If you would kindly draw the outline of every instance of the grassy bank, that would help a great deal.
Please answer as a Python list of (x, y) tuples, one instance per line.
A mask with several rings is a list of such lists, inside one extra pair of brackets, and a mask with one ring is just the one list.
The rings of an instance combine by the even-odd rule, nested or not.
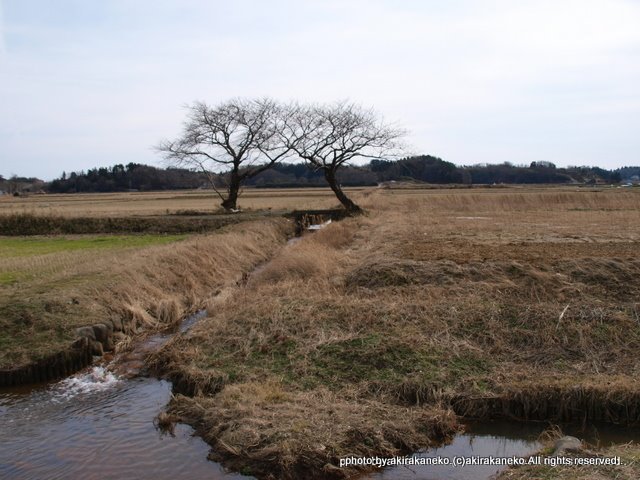
[(111, 319), (133, 320), (133, 334), (145, 328), (162, 329), (179, 320), (184, 314), (197, 308), (209, 297), (229, 282), (240, 279), (242, 274), (266, 259), (279, 249), (293, 229), (292, 223), (282, 218), (249, 222), (227, 227), (211, 234), (197, 235), (86, 236), (58, 237), (0, 238), (0, 368), (16, 367), (27, 364), (67, 348), (76, 337), (75, 328)]
[(640, 323), (640, 262), (636, 259), (640, 246), (640, 194), (624, 192), (533, 191), (430, 192), (423, 195), (368, 192), (361, 200), (369, 210), (370, 216), (342, 221), (284, 250), (229, 296), (216, 300), (212, 316), (198, 324), (187, 338), (177, 338), (152, 360), (187, 396), (177, 396), (169, 410), (194, 425), (213, 448), (212, 457), (234, 469), (265, 478), (341, 478), (354, 472), (336, 468), (341, 455), (393, 455), (424, 447), (456, 430), (455, 416), (586, 421), (597, 420), (627, 424), (640, 422), (640, 394), (635, 377), (639, 371)]

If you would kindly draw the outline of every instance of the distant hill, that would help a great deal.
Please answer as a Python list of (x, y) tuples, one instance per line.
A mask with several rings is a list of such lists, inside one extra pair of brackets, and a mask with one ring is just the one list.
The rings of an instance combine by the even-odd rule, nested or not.
[(173, 168), (163, 169), (135, 163), (130, 163), (126, 165), (117, 164), (109, 168), (97, 168), (91, 169), (86, 172), (73, 172), (67, 175), (64, 171), (60, 178), (48, 183), (48, 191), (52, 193), (99, 192), (164, 190), (175, 189), (193, 189), (198, 188), (206, 184), (206, 179), (205, 175), (185, 169), (177, 169)]
[[(614, 170), (608, 170), (597, 167), (576, 167), (558, 168), (550, 162), (533, 162), (529, 165), (497, 164), (480, 164), (460, 167), (432, 155), (411, 156), (397, 161), (383, 160), (373, 160), (362, 166), (346, 166), (339, 171), (339, 178), (343, 186), (368, 186), (391, 181), (405, 182), (409, 181), (436, 184), (596, 184), (629, 181), (640, 176), (640, 167), (625, 167)], [(165, 169), (141, 164), (130, 163), (126, 165), (118, 164), (108, 168), (102, 167), (79, 172), (63, 173), (61, 177), (48, 183), (39, 180), (14, 177), (8, 180), (0, 178), (0, 190), (7, 192), (45, 190), (52, 193), (135, 191), (209, 188), (207, 177), (203, 173), (185, 169), (169, 168)], [(249, 180), (246, 185), (259, 188), (322, 187), (327, 185), (321, 171), (311, 169), (304, 163), (279, 164)], [(217, 177), (219, 186), (224, 185), (224, 175), (220, 173)]]

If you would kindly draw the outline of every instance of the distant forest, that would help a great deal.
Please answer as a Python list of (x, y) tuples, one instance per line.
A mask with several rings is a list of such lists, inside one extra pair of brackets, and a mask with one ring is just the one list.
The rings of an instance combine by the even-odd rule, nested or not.
[[(580, 184), (615, 183), (632, 181), (637, 182), (640, 176), (640, 167), (624, 167), (613, 171), (595, 167), (576, 167), (558, 168), (550, 162), (534, 162), (526, 166), (518, 166), (507, 163), (497, 165), (485, 164), (459, 167), (434, 156), (423, 155), (405, 158), (397, 161), (373, 160), (362, 166), (346, 166), (339, 171), (339, 178), (342, 186), (369, 186), (387, 182), (421, 182), (433, 184), (552, 184), (575, 183)], [(108, 168), (96, 168), (81, 172), (63, 173), (60, 178), (47, 183), (31, 179), (13, 178), (5, 180), (0, 176), (0, 188), (7, 192), (25, 190), (24, 184), (37, 185), (37, 189), (55, 193), (138, 191), (207, 188), (209, 184), (204, 173), (184, 169), (170, 168), (165, 169), (134, 163), (124, 165), (118, 164)], [(291, 164), (277, 164), (272, 168), (247, 181), (246, 186), (263, 187), (321, 187), (327, 185), (322, 172), (312, 170), (305, 163)], [(223, 175), (219, 174), (220, 186), (224, 183)]]

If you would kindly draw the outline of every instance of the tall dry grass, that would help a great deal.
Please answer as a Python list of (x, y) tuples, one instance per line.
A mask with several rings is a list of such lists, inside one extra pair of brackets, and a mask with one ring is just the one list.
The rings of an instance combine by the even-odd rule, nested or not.
[[(331, 458), (313, 442), (319, 437), (327, 451), (359, 450), (363, 438), (374, 439), (369, 453), (389, 454), (384, 438), (424, 439), (402, 429), (403, 419), (427, 412), (431, 429), (438, 425), (443, 405), (462, 415), (486, 417), (503, 415), (540, 420), (600, 420), (623, 423), (640, 423), (640, 392), (634, 379), (639, 372), (640, 325), (637, 319), (640, 271), (636, 253), (639, 243), (637, 197), (615, 192), (596, 205), (580, 192), (513, 192), (478, 194), (462, 191), (459, 199), (436, 193), (399, 197), (387, 192), (368, 195), (370, 215), (337, 223), (288, 247), (249, 277), (248, 281), (217, 303), (214, 313), (195, 327), (187, 338), (178, 338), (155, 358), (155, 365), (169, 374), (193, 399), (177, 398), (172, 409), (200, 428), (220, 459), (233, 468), (253, 467), (263, 476), (302, 478), (294, 466), (301, 461), (317, 475), (327, 474), (318, 464)], [(313, 431), (325, 422), (323, 392), (330, 392), (334, 404), (333, 428), (314, 437)], [(350, 434), (341, 428), (352, 423), (348, 412), (363, 407), (374, 413)], [(273, 396), (274, 402), (250, 400), (250, 396)], [(281, 442), (279, 438), (295, 438), (294, 446)], [(279, 422), (267, 422), (277, 410)], [(245, 425), (237, 435), (233, 425)]]
[(0, 268), (19, 271), (21, 276), (16, 284), (5, 287), (0, 298), (0, 319), (5, 347), (0, 355), (0, 366), (18, 365), (65, 347), (75, 337), (74, 328), (114, 318), (130, 320), (132, 325), (131, 334), (150, 328), (158, 329), (170, 327), (186, 314), (204, 305), (209, 298), (231, 282), (240, 281), (245, 273), (280, 249), (295, 227), (286, 219), (272, 219), (237, 225), (215, 234), (197, 235), (182, 241), (167, 245), (106, 251), (62, 252), (39, 256), (2, 259)]
[(284, 240), (292, 230), (291, 222), (280, 219), (269, 221), (260, 221), (234, 228), (221, 235), (201, 236), (175, 244), (137, 252), (136, 258), (121, 268), (117, 280), (109, 282), (99, 293), (99, 301), (115, 314), (125, 317), (132, 316), (139, 323), (149, 323), (145, 316), (156, 325), (172, 326), (187, 313), (201, 307), (213, 295), (226, 285), (241, 281), (243, 274), (268, 258), (282, 246)]
[(436, 190), (421, 190), (413, 191), (380, 189), (362, 193), (357, 197), (363, 207), (378, 211), (410, 208), (439, 213), (450, 212), (467, 213), (471, 211), (477, 213), (494, 213), (498, 211), (530, 212), (538, 210), (553, 211), (582, 210), (640, 210), (640, 192), (614, 188), (594, 189), (563, 187), (554, 189), (518, 188), (496, 189)]
[(316, 281), (320, 278), (331, 278), (331, 273), (336, 271), (336, 267), (345, 261), (345, 254), (339, 250), (351, 242), (361, 222), (351, 220), (346, 222), (334, 223), (324, 229), (312, 234), (308, 233), (302, 240), (291, 245), (257, 271), (252, 274), (249, 280), (249, 286), (267, 285), (282, 281)]

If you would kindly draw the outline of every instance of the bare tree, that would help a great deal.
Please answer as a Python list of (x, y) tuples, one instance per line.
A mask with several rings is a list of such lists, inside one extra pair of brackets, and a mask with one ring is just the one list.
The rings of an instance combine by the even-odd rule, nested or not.
[(400, 149), (399, 141), (406, 131), (387, 125), (375, 111), (366, 109), (356, 104), (342, 101), (334, 104), (322, 105), (309, 105), (291, 104), (285, 111), (285, 115), (277, 126), (279, 136), (282, 142), (282, 147), (294, 152), (314, 169), (323, 171), (326, 180), (340, 202), (351, 214), (362, 211), (343, 191), (337, 177), (338, 168), (359, 157), (373, 159), (394, 153)]
[[(241, 187), (244, 181), (271, 167), (290, 153), (290, 149), (283, 145), (276, 134), (278, 123), (282, 117), (280, 113), (281, 107), (274, 101), (267, 99), (251, 100), (233, 99), (211, 108), (203, 102), (197, 102), (187, 107), (188, 111), (182, 134), (177, 140), (162, 142), (155, 148), (164, 154), (166, 160), (176, 167), (195, 168), (206, 175), (211, 186), (221, 199), (223, 208), (228, 211), (236, 211)], [(220, 181), (224, 182), (225, 192), (220, 189)]]

